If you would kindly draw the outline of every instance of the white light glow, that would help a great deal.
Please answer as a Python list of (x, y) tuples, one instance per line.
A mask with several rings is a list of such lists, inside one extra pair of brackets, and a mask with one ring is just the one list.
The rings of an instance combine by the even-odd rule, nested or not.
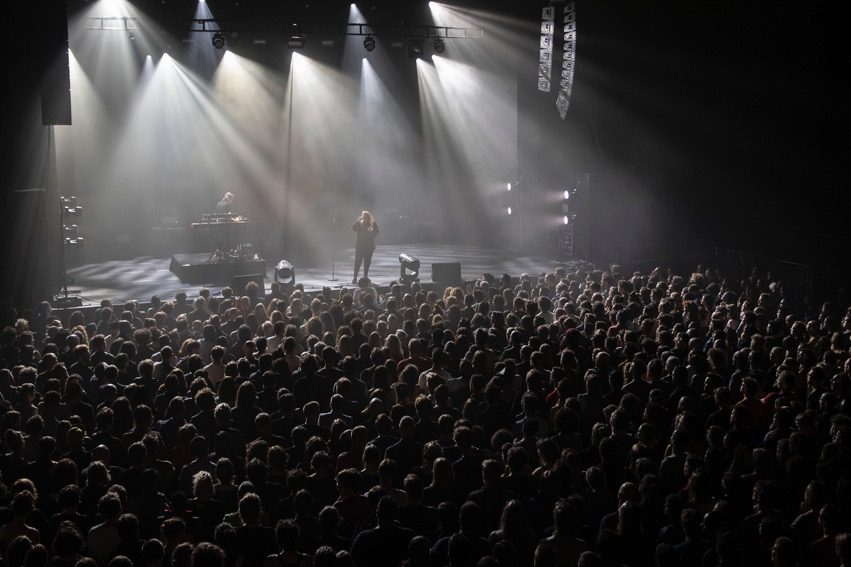
[(276, 130), (268, 127), (271, 119), (280, 116), (282, 109), (282, 101), (284, 97), (284, 88), (282, 77), (264, 66), (230, 51), (226, 51), (212, 79), (213, 90), (218, 101), (235, 121), (254, 134), (255, 141), (270, 152), (277, 151), (280, 141)]
[(480, 179), (509, 179), (516, 170), (516, 146), (509, 141), (516, 139), (517, 127), (516, 84), (497, 74), (478, 67), (473, 64), (436, 55), (432, 58), (438, 81), (438, 87), (444, 96), (436, 110), (450, 126), (450, 135), (459, 140), (458, 149), (465, 165)]
[[(311, 240), (302, 252), (320, 264), (330, 256), (331, 236), (316, 236), (316, 228), (357, 210), (389, 208), (400, 218), (434, 219), (434, 233), (459, 242), (470, 242), (507, 214), (518, 216), (512, 195), (525, 193), (525, 180), (517, 181), (517, 96), (515, 76), (505, 71), (519, 42), (509, 41), (500, 21), (492, 28), (480, 12), (458, 10), (430, 1), (431, 12), (444, 14), (445, 23), (488, 29), (485, 39), (468, 42), (447, 41), (445, 54), (416, 60), (416, 83), (396, 62), (409, 67), (404, 41), (382, 38), (372, 53), (365, 53), (362, 35), (333, 40), (344, 56), (327, 64), (310, 58), (310, 52), (268, 52), (266, 59), (247, 59), (252, 42), (260, 44), (263, 38), (233, 38), (233, 51), (212, 47), (212, 32), (175, 34), (158, 27), (128, 0), (92, 1), (69, 25), (70, 40), (81, 60), (72, 67), (72, 98), (75, 120), (73, 139), (66, 136), (58, 150), (66, 175), (98, 204), (93, 213), (103, 234), (130, 232), (132, 223), (146, 230), (160, 222), (164, 211), (176, 211), (189, 220), (211, 209), (224, 191), (236, 191), (251, 221), (279, 246), (285, 221), (289, 235)], [(129, 41), (127, 33), (92, 33), (88, 16), (134, 16), (136, 41)], [(349, 22), (366, 24), (365, 14), (371, 18), (370, 4), (350, 2)], [(196, 0), (195, 17), (213, 21), (216, 1)], [(550, 189), (546, 196), (559, 204), (560, 191)], [(493, 198), (510, 190), (509, 199)], [(412, 235), (419, 229), (409, 222)]]
[(563, 192), (563, 197), (566, 201), (567, 200), (570, 198), (570, 194), (569, 190), (565, 189)]
[[(207, 76), (215, 70), (223, 54), (221, 50), (216, 48), (213, 44), (214, 34), (219, 31), (219, 26), (215, 21), (215, 17), (209, 5), (204, 1), (199, 1), (196, 6), (194, 17), (197, 20), (206, 20), (208, 28), (213, 31), (206, 33), (197, 33), (193, 40), (184, 44), (185, 61), (190, 68)], [(223, 41), (224, 36), (220, 36)]]
[(97, 6), (98, 13), (93, 13), (92, 16), (99, 17), (124, 17), (128, 15), (128, 9), (125, 0), (102, 0), (96, 4)]
[(569, 223), (569, 220), (567, 215), (566, 215), (564, 216), (563, 217), (563, 224), (566, 225)]

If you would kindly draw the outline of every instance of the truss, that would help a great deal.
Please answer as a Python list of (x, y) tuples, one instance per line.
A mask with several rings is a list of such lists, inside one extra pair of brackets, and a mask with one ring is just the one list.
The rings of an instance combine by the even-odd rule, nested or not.
[[(210, 19), (193, 19), (187, 21), (186, 30), (192, 33), (209, 33), (220, 32), (226, 34), (239, 33), (272, 34), (286, 36), (298, 34), (387, 37), (413, 39), (482, 39), (485, 30), (479, 28), (424, 25), (383, 25), (348, 23), (335, 23), (277, 22), (253, 22)], [(90, 17), (88, 29), (105, 31), (110, 30), (138, 31), (137, 18), (131, 17)]]

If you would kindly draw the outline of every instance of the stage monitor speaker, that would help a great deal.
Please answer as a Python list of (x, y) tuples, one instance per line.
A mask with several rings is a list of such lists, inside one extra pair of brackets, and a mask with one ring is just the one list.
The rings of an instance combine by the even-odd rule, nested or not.
[(258, 289), (258, 297), (265, 297), (265, 274), (249, 274), (247, 275), (237, 275), (232, 277), (231, 286), (235, 296), (240, 296), (244, 295), (246, 286), (251, 282), (256, 282)]
[(432, 281), (444, 285), (457, 285), (462, 283), (461, 270), (461, 264), (457, 262), (447, 262), (445, 263), (432, 263)]

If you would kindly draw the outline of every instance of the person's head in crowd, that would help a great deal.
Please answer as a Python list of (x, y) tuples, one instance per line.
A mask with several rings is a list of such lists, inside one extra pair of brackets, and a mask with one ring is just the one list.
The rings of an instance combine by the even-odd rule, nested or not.
[(43, 544), (37, 544), (29, 550), (24, 558), (23, 567), (47, 567), (50, 556), (48, 550)]
[(156, 567), (162, 564), (162, 562), (165, 556), (165, 549), (162, 542), (158, 539), (154, 538), (150, 538), (143, 543), (141, 549), (141, 557), (143, 564), (147, 567)]
[(190, 563), (191, 567), (224, 567), (225, 555), (224, 551), (218, 546), (212, 543), (206, 542), (201, 542), (196, 545), (192, 551)]
[(535, 549), (533, 560), (533, 567), (555, 567), (558, 563), (556, 553), (552, 546), (544, 542), (539, 543)]
[(841, 567), (847, 567), (851, 566), (851, 533), (847, 531), (838, 535), (835, 540), (835, 552), (840, 562)]
[(163, 521), (161, 528), (162, 541), (167, 548), (173, 549), (187, 537), (187, 527), (185, 521), (179, 517), (172, 517)]
[(337, 554), (333, 547), (327, 546), (320, 546), (316, 551), (313, 558), (313, 567), (337, 567)]
[(778, 537), (774, 542), (771, 548), (771, 563), (773, 567), (794, 567), (800, 564), (800, 554), (798, 545), (795, 541), (788, 537)]
[[(171, 565), (174, 567), (190, 567), (192, 558), (193, 546), (190, 542), (182, 542), (173, 548), (171, 555)], [(124, 564), (118, 567), (125, 567)], [(132, 561), (130, 563), (132, 566)]]
[(295, 551), (297, 547), (299, 539), (299, 528), (297, 523), (290, 519), (285, 520), (279, 520), (275, 529), (275, 534), (276, 540), (283, 553)]

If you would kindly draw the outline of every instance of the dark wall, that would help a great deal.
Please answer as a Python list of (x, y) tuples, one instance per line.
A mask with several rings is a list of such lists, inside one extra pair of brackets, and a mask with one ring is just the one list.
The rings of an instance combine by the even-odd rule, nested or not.
[(64, 49), (67, 38), (66, 9), (64, 0), (36, 0), (18, 5), (6, 15), (5, 30), (0, 36), (0, 62), (6, 76), (0, 94), (0, 231), (0, 264), (3, 268), (0, 280), (0, 298), (14, 297), (23, 304), (45, 297), (57, 289), (58, 211), (51, 131), (45, 122), (63, 123), (70, 118), (70, 102), (68, 98), (67, 53)]
[[(586, 171), (617, 176), (622, 197), (610, 192), (599, 206), (621, 208), (610, 217), (643, 221), (606, 228), (630, 233), (634, 253), (656, 254), (667, 248), (697, 248), (714, 243), (806, 262), (848, 262), (838, 245), (849, 234), (843, 222), (849, 200), (845, 195), (844, 134), (847, 113), (838, 84), (844, 66), (839, 22), (824, 3), (624, 1), (585, 2), (577, 1), (578, 42), (575, 89), (567, 121), (559, 121), (548, 98), (527, 90), (528, 111), (534, 120), (527, 127), (525, 164), (527, 171), (536, 169), (542, 123), (559, 130), (552, 145), (563, 147), (563, 172)], [(520, 84), (533, 87), (534, 77), (527, 76)]]

